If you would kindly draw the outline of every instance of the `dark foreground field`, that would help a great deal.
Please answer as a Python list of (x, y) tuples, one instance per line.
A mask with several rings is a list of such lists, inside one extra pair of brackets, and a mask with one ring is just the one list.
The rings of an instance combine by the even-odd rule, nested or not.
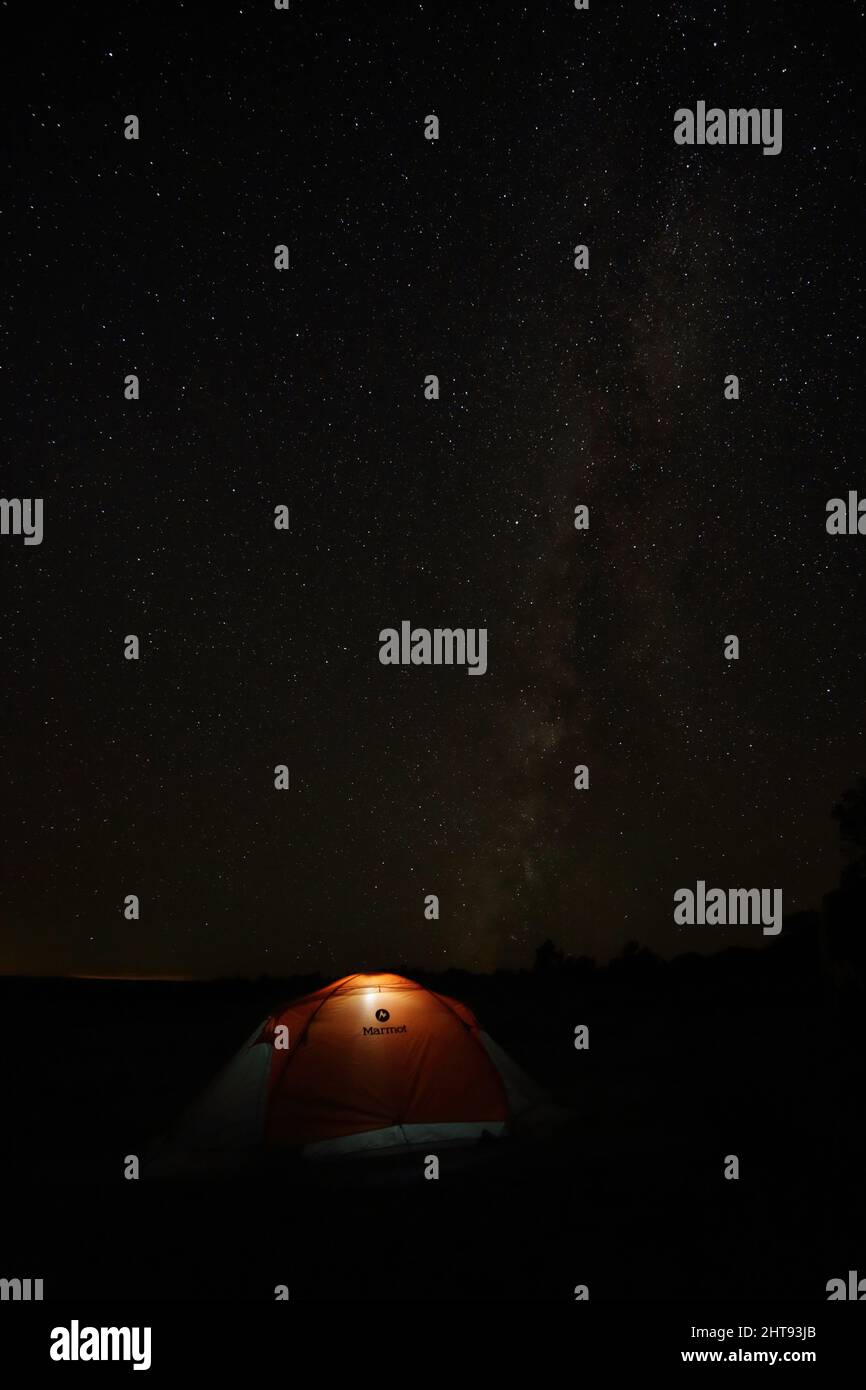
[[(829, 993), (809, 928), (763, 951), (731, 951), (710, 959), (684, 957), (666, 965), (638, 952), (604, 969), (578, 962), (520, 974), (414, 976), (466, 1001), (491, 1033), (572, 1115), (553, 1139), (493, 1144), (461, 1163), (444, 1153), (439, 1182), (425, 1181), (420, 1159), (363, 1171), (286, 1169), (240, 1181), (185, 1185), (123, 1180), (124, 1155), (142, 1153), (276, 1004), (321, 983), (318, 979), (200, 984), (3, 980), (3, 1273), (45, 1278), (45, 1296), (272, 1299), (275, 1284), (287, 1284), (292, 1298), (572, 1298), (575, 1285), (588, 1284), (593, 1299), (824, 1299), (826, 1282), (864, 1264), (862, 1103), (865, 1090), (861, 1024), (850, 998)], [(576, 1052), (571, 1041), (578, 1022), (590, 1025), (590, 1051)], [(727, 1154), (740, 1157), (740, 1181), (722, 1177)]]

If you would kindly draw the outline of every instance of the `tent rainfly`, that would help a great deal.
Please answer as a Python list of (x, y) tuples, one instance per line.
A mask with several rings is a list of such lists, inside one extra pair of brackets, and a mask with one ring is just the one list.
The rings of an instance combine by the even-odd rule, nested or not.
[(349, 975), (282, 1008), (262, 1025), (152, 1155), (144, 1170), (148, 1176), (220, 1175), (248, 1167), (264, 1151), (283, 1151), (311, 1158), (386, 1155), (434, 1146), (474, 1143), (486, 1136), (503, 1137), (545, 1104), (545, 1096), (481, 1028), (471, 1010), (461, 1003), (395, 974)]

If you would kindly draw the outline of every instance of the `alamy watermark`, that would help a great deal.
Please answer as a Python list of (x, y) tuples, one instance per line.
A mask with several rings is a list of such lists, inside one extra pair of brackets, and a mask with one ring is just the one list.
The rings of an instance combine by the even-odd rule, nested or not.
[(382, 629), (379, 634), (380, 649), (379, 660), (383, 665), (466, 665), (468, 675), (483, 675), (487, 669), (487, 629), (412, 628), (411, 622), (404, 620), (399, 631), (394, 628)]
[(0, 1301), (43, 1301), (43, 1278), (37, 1278), (0, 1278)]
[(689, 108), (680, 108), (674, 112), (674, 141), (679, 145), (763, 145), (763, 154), (775, 156), (782, 150), (782, 108), (725, 109), (708, 107), (704, 101), (698, 101), (694, 112)]
[(151, 1351), (152, 1329), (148, 1327), (101, 1327), (87, 1326), (81, 1327), (77, 1319), (73, 1319), (69, 1327), (57, 1326), (51, 1330), (50, 1358), (55, 1361), (132, 1361), (134, 1371), (145, 1370), (151, 1368)]
[(831, 498), (826, 505), (827, 516), (826, 523), (826, 532), (831, 535), (866, 535), (866, 497), (860, 498), (855, 490), (850, 490), (845, 498)]
[(24, 536), (24, 545), (41, 545), (43, 537), (43, 499), (17, 498), (10, 499), (2, 498), (0, 502), (0, 535)]
[(674, 921), (678, 925), (763, 925), (763, 935), (778, 935), (782, 928), (782, 889), (734, 888), (730, 889), (714, 888), (707, 890), (705, 881), (697, 880), (696, 889), (680, 888), (674, 892)]

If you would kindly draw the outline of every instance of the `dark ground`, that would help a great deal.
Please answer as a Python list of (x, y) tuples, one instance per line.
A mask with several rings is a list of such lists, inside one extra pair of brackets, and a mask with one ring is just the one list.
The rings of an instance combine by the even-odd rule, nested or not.
[[(578, 1282), (599, 1299), (824, 1299), (826, 1281), (864, 1263), (863, 1140), (858, 1127), (866, 1079), (857, 998), (832, 990), (820, 966), (813, 924), (805, 920), (764, 951), (731, 950), (713, 958), (686, 956), (666, 964), (640, 951), (603, 969), (582, 961), (519, 974), (414, 976), (473, 1006), (481, 1023), (574, 1116), (553, 1140), (495, 1144), (463, 1166), (443, 1156), (440, 1182), (424, 1181), (420, 1161), (376, 1168), (377, 1180), (305, 1176), (291, 1167), (265, 1178), (191, 1185), (123, 1181), (123, 1157), (146, 1149), (275, 1005), (324, 981), (182, 983), (1, 980), (4, 1029), (4, 1270), (46, 1279), (46, 1296), (272, 1298), (275, 1283), (288, 1284), (293, 1298), (568, 1298)], [(576, 1023), (589, 1024), (591, 1049), (578, 1053), (571, 1043)], [(739, 1155), (740, 1181), (723, 1180), (724, 1156)]]

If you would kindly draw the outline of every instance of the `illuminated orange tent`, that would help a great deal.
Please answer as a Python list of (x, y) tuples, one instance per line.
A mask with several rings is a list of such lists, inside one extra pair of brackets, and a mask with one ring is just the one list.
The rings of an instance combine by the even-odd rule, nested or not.
[(472, 1143), (486, 1136), (501, 1136), (543, 1100), (542, 1094), (485, 1032), (467, 1006), (395, 974), (349, 975), (288, 1005), (264, 1022), (146, 1167), (155, 1175), (194, 1170), (221, 1171), (243, 1165), (262, 1150), (294, 1151), (306, 1157), (385, 1154), (422, 1147)]

